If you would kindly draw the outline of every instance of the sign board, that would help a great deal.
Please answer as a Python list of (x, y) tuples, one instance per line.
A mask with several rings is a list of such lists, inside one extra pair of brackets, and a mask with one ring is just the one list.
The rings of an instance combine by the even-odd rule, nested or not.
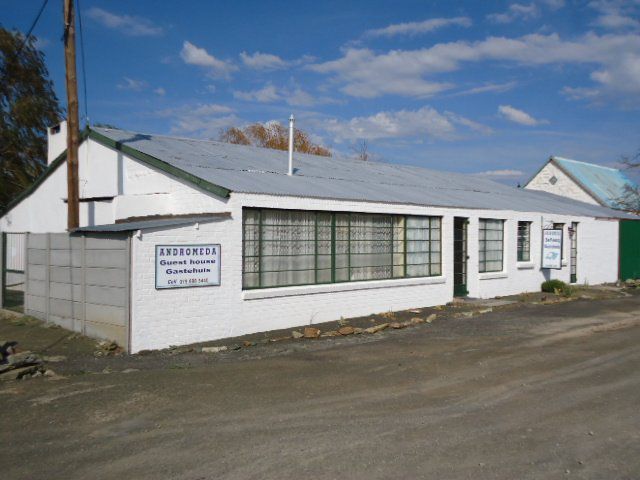
[(543, 229), (542, 234), (543, 234), (542, 243), (542, 268), (555, 269), (562, 269), (562, 257), (563, 235), (562, 229)]
[(220, 265), (221, 251), (220, 244), (202, 244), (200, 245), (156, 245), (155, 258), (155, 285), (156, 289), (208, 286), (220, 286)]

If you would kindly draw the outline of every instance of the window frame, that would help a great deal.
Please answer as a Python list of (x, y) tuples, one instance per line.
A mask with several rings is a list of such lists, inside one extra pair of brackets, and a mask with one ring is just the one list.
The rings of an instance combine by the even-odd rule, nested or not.
[[(252, 290), (276, 288), (352, 283), (357, 282), (379, 281), (439, 277), (443, 275), (443, 267), (442, 254), (443, 250), (442, 239), (443, 215), (409, 215), (403, 214), (342, 211), (292, 209), (261, 207), (242, 207), (242, 290)], [(314, 268), (308, 270), (315, 270), (314, 282), (276, 285), (263, 285), (262, 271), (263, 211), (299, 212), (315, 215), (315, 226), (314, 230), (315, 254)], [(352, 265), (352, 244), (351, 225), (352, 215), (367, 215), (389, 217), (391, 233), (390, 246), (391, 263), (387, 265), (390, 269), (391, 276), (383, 278), (351, 279), (352, 273), (352, 268), (372, 268), (376, 266), (362, 266), (356, 267)], [(318, 269), (318, 243), (324, 240), (318, 236), (318, 214), (330, 215), (331, 235), (330, 234), (331, 252), (321, 255), (330, 256), (330, 281), (318, 281), (318, 270), (329, 270), (329, 268)], [(259, 217), (257, 247), (257, 255), (246, 256), (247, 241), (246, 236), (246, 211), (258, 212)], [(336, 244), (342, 240), (337, 240), (336, 229), (347, 227), (347, 267), (336, 267), (336, 257), (343, 254), (337, 252)], [(426, 241), (428, 245), (428, 252), (407, 252), (407, 244), (412, 241)], [(407, 264), (407, 256), (412, 253), (428, 253), (428, 263)], [(425, 230), (429, 232), (427, 240), (415, 240), (407, 239), (407, 230)], [(407, 267), (413, 265), (427, 265), (428, 275), (407, 275)], [(408, 218), (419, 218), (428, 220), (429, 228), (407, 227)], [(402, 218), (402, 249), (397, 251), (395, 247), (398, 239), (395, 235), (397, 227), (396, 218)], [(245, 267), (246, 258), (258, 259), (258, 268), (256, 272), (246, 272)], [(258, 286), (245, 286), (245, 274), (257, 274), (258, 280)], [(346, 226), (336, 225), (336, 216), (346, 215), (349, 221)], [(336, 271), (347, 268), (347, 279), (336, 279)], [(395, 259), (397, 255), (401, 255), (403, 259), (401, 264), (396, 264)], [(437, 238), (430, 238), (434, 230), (439, 230)], [(438, 251), (432, 249), (432, 243), (436, 243), (440, 246)], [(402, 275), (396, 275), (397, 267), (402, 267)], [(438, 227), (432, 225), (433, 219), (438, 219)], [(439, 260), (432, 261), (434, 254), (439, 256)], [(283, 273), (291, 270), (282, 270)]]
[[(531, 233), (532, 221), (518, 221), (517, 226), (517, 236), (516, 241), (517, 261), (519, 262), (531, 262)], [(527, 248), (525, 249), (522, 247), (524, 242), (521, 236), (521, 225), (526, 227), (526, 244)], [(524, 253), (526, 253), (526, 257), (525, 259)]]
[[(478, 224), (478, 269), (479, 273), (495, 273), (504, 272), (505, 268), (505, 243), (504, 239), (505, 231), (505, 219), (495, 218), (480, 218)], [(488, 250), (486, 247), (488, 241), (498, 241), (496, 240), (487, 240), (485, 234), (485, 239), (481, 239), (481, 231), (501, 231), (501, 246), (500, 250), (495, 250), (496, 249)], [(486, 265), (488, 262), (486, 256), (488, 252), (495, 252), (500, 251), (501, 254), (500, 259), (500, 269), (494, 269), (488, 270)], [(501, 228), (500, 230), (483, 228), (483, 222), (487, 221), (500, 222)], [(484, 260), (480, 259), (481, 255), (484, 251)], [(489, 260), (489, 262), (497, 262), (497, 260)], [(481, 247), (484, 243), (484, 248)]]

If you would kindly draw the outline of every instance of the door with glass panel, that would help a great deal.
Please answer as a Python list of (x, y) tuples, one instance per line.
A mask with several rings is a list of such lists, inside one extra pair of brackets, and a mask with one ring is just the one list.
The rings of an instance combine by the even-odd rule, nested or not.
[(467, 226), (468, 222), (467, 218), (454, 217), (454, 234), (453, 238), (454, 256), (453, 254), (454, 262), (454, 296), (464, 296), (468, 294), (467, 285), (467, 262), (468, 258), (467, 247)]
[(570, 272), (570, 283), (577, 283), (577, 233), (578, 223), (574, 221), (571, 225), (570, 237), (571, 237)]

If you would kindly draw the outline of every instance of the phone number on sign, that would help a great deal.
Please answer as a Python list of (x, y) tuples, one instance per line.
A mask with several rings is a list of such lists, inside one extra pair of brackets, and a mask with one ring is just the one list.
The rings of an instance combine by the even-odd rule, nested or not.
[(192, 279), (188, 279), (170, 280), (168, 281), (168, 285), (189, 285), (208, 284), (209, 280), (206, 278), (190, 278)]

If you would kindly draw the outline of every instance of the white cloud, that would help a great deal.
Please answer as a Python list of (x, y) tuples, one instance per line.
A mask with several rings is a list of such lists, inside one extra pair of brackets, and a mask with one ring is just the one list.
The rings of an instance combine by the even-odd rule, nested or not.
[(117, 88), (122, 90), (139, 91), (146, 89), (148, 85), (145, 81), (133, 79), (128, 77), (123, 77), (123, 82), (117, 85)]
[(595, 81), (602, 85), (608, 91), (612, 90), (636, 95), (640, 94), (640, 56), (627, 56), (615, 64), (604, 69), (592, 72), (590, 76)]
[(557, 10), (565, 6), (565, 0), (541, 0), (541, 3), (545, 5), (551, 9), (552, 10)]
[(217, 139), (219, 135), (220, 130), (229, 126), (239, 125), (242, 121), (234, 114), (232, 109), (224, 105), (216, 104), (195, 104), (177, 108), (173, 108), (156, 111), (154, 115), (158, 117), (170, 119), (171, 129), (171, 133), (209, 139)]
[(260, 89), (249, 91), (233, 91), (233, 96), (238, 99), (246, 101), (255, 101), (261, 103), (269, 103), (277, 101), (281, 98), (275, 86), (269, 84), (264, 87)]
[(416, 110), (384, 111), (365, 117), (355, 117), (348, 120), (331, 119), (321, 124), (322, 128), (333, 135), (337, 142), (350, 141), (363, 138), (368, 140), (413, 137), (436, 139), (454, 139), (456, 132), (455, 124), (476, 128), (480, 125), (449, 112), (441, 113), (430, 107), (426, 106)]
[(607, 29), (613, 30), (628, 29), (636, 29), (640, 28), (640, 20), (638, 20), (638, 7), (640, 7), (640, 2), (626, 2), (623, 0), (596, 0), (589, 3), (589, 6), (599, 13), (592, 25)]
[(490, 127), (462, 116), (456, 114), (451, 112), (446, 111), (445, 114), (447, 118), (448, 118), (455, 124), (461, 125), (466, 127), (473, 131), (488, 135), (493, 133), (493, 129)]
[(250, 68), (258, 70), (273, 70), (286, 68), (289, 64), (281, 58), (275, 55), (257, 52), (250, 54), (243, 52), (239, 54), (244, 65)]
[(477, 175), (495, 178), (500, 178), (519, 177), (524, 175), (524, 172), (520, 170), (510, 169), (500, 169), (496, 170), (492, 170), (481, 172), (474, 174)]
[(560, 92), (572, 100), (577, 100), (594, 99), (598, 98), (600, 94), (599, 90), (595, 88), (575, 87), (564, 87)]
[(163, 33), (163, 29), (155, 25), (148, 19), (126, 15), (118, 15), (97, 7), (92, 7), (85, 13), (88, 17), (96, 21), (106, 27), (120, 31), (126, 35), (135, 36), (157, 36)]
[(451, 18), (434, 18), (418, 22), (410, 22), (397, 24), (393, 24), (383, 28), (369, 30), (363, 35), (366, 37), (392, 37), (402, 35), (416, 35), (431, 32), (441, 28), (453, 25), (458, 26), (467, 27), (471, 26), (472, 22), (470, 18), (466, 17), (455, 17)]
[(503, 117), (512, 122), (528, 126), (536, 126), (541, 124), (548, 123), (548, 121), (535, 119), (534, 117), (527, 113), (521, 110), (515, 108), (509, 105), (501, 105), (498, 107), (498, 111)]
[(51, 43), (49, 39), (44, 37), (36, 37), (34, 45), (36, 49), (41, 50), (42, 50), (48, 47)]
[(518, 19), (522, 19), (526, 20), (538, 17), (540, 12), (536, 4), (532, 3), (528, 4), (521, 4), (515, 3), (510, 5), (506, 11), (502, 13), (496, 13), (487, 15), (487, 19), (495, 23), (510, 23)]
[(471, 88), (457, 92), (452, 95), (457, 96), (471, 95), (486, 93), (499, 93), (507, 91), (512, 89), (518, 84), (514, 80), (509, 82), (501, 83), (490, 83)]
[(532, 67), (554, 64), (567, 64), (595, 66), (593, 79), (600, 87), (603, 93), (611, 94), (640, 90), (640, 76), (632, 76), (640, 57), (640, 36), (628, 33), (601, 35), (588, 33), (571, 40), (564, 40), (557, 34), (531, 34), (516, 38), (491, 37), (475, 42), (461, 41), (437, 44), (429, 48), (410, 50), (394, 50), (384, 53), (378, 53), (366, 48), (346, 48), (342, 57), (331, 61), (309, 65), (308, 69), (331, 76), (343, 92), (354, 97), (372, 98), (389, 94), (418, 97), (425, 97), (450, 89), (452, 84), (431, 78), (437, 75), (459, 70), (464, 64), (493, 61)]
[(158, 87), (154, 89), (154, 93), (160, 96), (164, 96), (166, 94), (166, 90), (162, 87)]
[(329, 97), (320, 95), (314, 95), (295, 85), (291, 87), (278, 88), (270, 83), (259, 89), (247, 91), (233, 91), (234, 98), (242, 100), (263, 103), (283, 102), (291, 106), (306, 107), (314, 106), (320, 104), (335, 103), (335, 100)]
[(207, 68), (212, 77), (218, 77), (229, 78), (231, 73), (237, 69), (237, 67), (231, 63), (217, 58), (207, 52), (206, 49), (198, 47), (188, 41), (184, 41), (180, 55), (183, 61), (187, 64)]
[(316, 97), (300, 88), (296, 86), (296, 88), (286, 94), (286, 100), (289, 105), (294, 106), (305, 106), (307, 107), (316, 105), (320, 103), (326, 103), (325, 99)]
[(189, 109), (190, 114), (200, 117), (214, 115), (230, 113), (234, 110), (229, 107), (224, 105), (216, 104), (202, 104), (194, 108)]

